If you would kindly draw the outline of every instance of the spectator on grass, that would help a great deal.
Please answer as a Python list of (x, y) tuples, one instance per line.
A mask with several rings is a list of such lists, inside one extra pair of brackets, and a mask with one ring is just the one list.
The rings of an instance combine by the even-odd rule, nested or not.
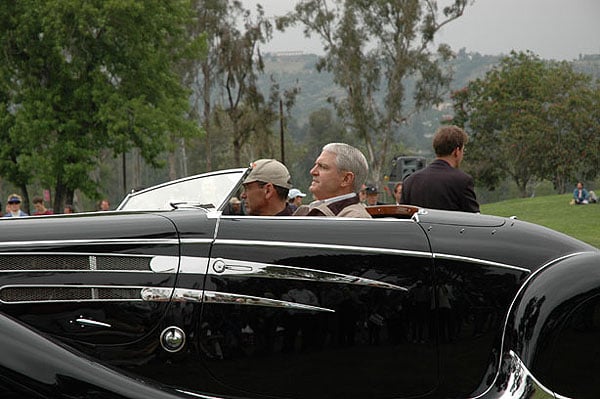
[(589, 203), (589, 193), (584, 187), (582, 182), (578, 182), (573, 192), (573, 200), (575, 205), (584, 205)]

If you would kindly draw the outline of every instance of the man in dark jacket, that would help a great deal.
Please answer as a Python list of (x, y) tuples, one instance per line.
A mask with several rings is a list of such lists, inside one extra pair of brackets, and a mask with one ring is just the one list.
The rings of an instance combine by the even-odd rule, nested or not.
[(459, 169), (464, 153), (468, 137), (464, 130), (456, 126), (442, 126), (436, 133), (433, 140), (433, 147), (437, 158), (425, 168), (411, 174), (404, 180), (402, 192), (401, 203), (415, 205), (427, 208), (469, 212), (479, 212), (479, 207), (474, 190), (474, 182), (472, 177)]

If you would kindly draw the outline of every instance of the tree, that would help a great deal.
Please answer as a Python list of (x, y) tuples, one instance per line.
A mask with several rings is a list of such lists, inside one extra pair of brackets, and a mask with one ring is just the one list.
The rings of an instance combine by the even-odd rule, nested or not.
[(198, 129), (185, 118), (188, 107), (187, 95), (172, 67), (186, 50), (185, 27), (189, 19), (190, 3), (184, 0), (166, 2), (157, 0), (140, 2), (132, 0), (109, 1), (53, 0), (44, 1), (24, 0), (6, 3), (0, 10), (0, 44), (3, 56), (0, 65), (4, 79), (3, 94), (3, 115), (9, 114), (12, 120), (2, 134), (2, 156), (0, 173), (22, 188), (24, 196), (28, 197), (27, 186), (34, 178), (54, 187), (54, 211), (60, 210), (66, 201), (71, 203), (75, 189), (80, 189), (89, 196), (98, 197), (98, 183), (90, 178), (90, 173), (98, 166), (102, 152), (108, 150), (116, 156), (138, 147), (143, 158), (152, 165), (158, 165), (158, 155), (167, 149), (169, 140), (165, 139), (168, 134), (198, 134)]
[(464, 88), (453, 93), (455, 116), (453, 122), (465, 127), (470, 132), (471, 140), (468, 146), (468, 167), (478, 181), (493, 190), (504, 178), (509, 177), (516, 183), (522, 196), (526, 196), (528, 183), (534, 180), (548, 180), (554, 182), (555, 188), (561, 193), (565, 192), (567, 181), (596, 175), (599, 157), (598, 86), (593, 85), (589, 76), (574, 72), (568, 63), (547, 62), (528, 52), (514, 53), (502, 59), (499, 65), (487, 73), (484, 77), (471, 82)]
[[(239, 1), (213, 0), (195, 0), (195, 10), (197, 30), (205, 33), (208, 41), (208, 55), (197, 65), (196, 80), (192, 85), (194, 92), (194, 110), (202, 103), (202, 122), (207, 134), (204, 149), (205, 156), (204, 169), (210, 170), (226, 161), (229, 167), (233, 164), (241, 166), (247, 163), (242, 161), (242, 156), (245, 150), (244, 158), (256, 158), (255, 153), (265, 156), (274, 156), (274, 136), (272, 128), (279, 115), (279, 103), (284, 101), (287, 111), (293, 106), (295, 97), (299, 89), (295, 87), (284, 90), (280, 89), (280, 85), (272, 80), (267, 90), (261, 91), (258, 77), (265, 71), (260, 46), (272, 37), (272, 23), (265, 17), (263, 8), (258, 4), (254, 14), (243, 7), (243, 3)], [(223, 141), (231, 144), (224, 155), (221, 151)], [(228, 156), (232, 150), (232, 161)], [(217, 149), (213, 151), (215, 144)]]
[[(440, 45), (435, 53), (430, 50), (435, 35), (442, 27), (461, 16), (467, 4), (467, 0), (457, 0), (439, 12), (436, 0), (419, 1), (357, 0), (305, 0), (298, 3), (294, 12), (277, 20), (278, 28), (283, 29), (298, 22), (304, 25), (306, 36), (317, 35), (323, 42), (325, 53), (317, 65), (319, 70), (333, 73), (335, 83), (344, 89), (344, 98), (331, 98), (341, 118), (364, 144), (371, 169), (372, 179), (381, 180), (382, 168), (386, 166), (394, 131), (414, 111), (442, 101), (442, 97), (450, 81), (449, 71), (445, 70), (442, 63), (451, 57), (452, 53), (447, 45)], [(406, 79), (414, 76), (414, 98), (408, 102)], [(383, 101), (376, 101), (379, 96), (383, 96)]]
[(279, 85), (272, 81), (269, 95), (266, 99), (258, 84), (258, 75), (264, 71), (264, 64), (259, 46), (271, 38), (272, 34), (271, 22), (265, 17), (263, 8), (258, 4), (256, 20), (249, 11), (244, 9), (234, 1), (234, 7), (231, 12), (239, 13), (239, 18), (243, 19), (244, 31), (239, 31), (235, 26), (230, 26), (220, 33), (219, 62), (219, 72), (222, 77), (222, 88), (224, 92), (224, 101), (221, 105), (222, 115), (226, 116), (231, 126), (232, 136), (231, 140), (235, 165), (242, 166), (241, 155), (242, 149), (252, 139), (258, 143), (258, 155), (251, 155), (251, 158), (268, 155), (273, 156), (271, 127), (278, 117), (279, 100), (284, 97), (288, 110), (293, 104), (297, 89), (293, 88), (280, 93)]

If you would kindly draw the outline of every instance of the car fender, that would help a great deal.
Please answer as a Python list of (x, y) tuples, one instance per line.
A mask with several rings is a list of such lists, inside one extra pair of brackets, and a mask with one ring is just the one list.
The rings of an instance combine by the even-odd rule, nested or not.
[(0, 330), (2, 334), (0, 341), (0, 368), (2, 372), (0, 379), (0, 394), (10, 393), (17, 394), (21, 397), (58, 398), (64, 397), (73, 398), (106, 397), (127, 399), (142, 398), (170, 399), (188, 397), (183, 393), (129, 376), (106, 366), (65, 345), (61, 344), (46, 336), (28, 327), (7, 315), (0, 313)]
[(553, 357), (553, 343), (559, 338), (562, 327), (573, 310), (592, 297), (600, 295), (600, 252), (592, 251), (569, 254), (549, 262), (530, 276), (513, 301), (506, 319), (505, 330), (501, 347), (500, 368), (491, 387), (483, 394), (476, 397), (488, 399), (494, 398), (511, 399), (531, 397), (532, 392), (537, 392), (540, 398), (553, 398), (557, 397), (549, 383), (545, 383), (536, 377), (544, 374), (549, 359)]

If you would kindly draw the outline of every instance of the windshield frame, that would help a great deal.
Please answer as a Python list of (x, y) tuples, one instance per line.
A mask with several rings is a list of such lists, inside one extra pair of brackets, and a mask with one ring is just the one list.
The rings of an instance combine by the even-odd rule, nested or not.
[[(194, 207), (220, 210), (226, 205), (233, 194), (240, 186), (248, 172), (248, 168), (236, 168), (210, 172), (189, 176), (155, 185), (139, 191), (133, 191), (126, 196), (117, 207), (117, 211), (144, 211), (171, 210), (180, 207)], [(196, 191), (187, 193), (196, 184), (198, 189), (208, 181), (218, 179), (219, 175), (224, 177), (217, 187), (213, 187), (211, 194), (205, 197), (198, 197)]]

